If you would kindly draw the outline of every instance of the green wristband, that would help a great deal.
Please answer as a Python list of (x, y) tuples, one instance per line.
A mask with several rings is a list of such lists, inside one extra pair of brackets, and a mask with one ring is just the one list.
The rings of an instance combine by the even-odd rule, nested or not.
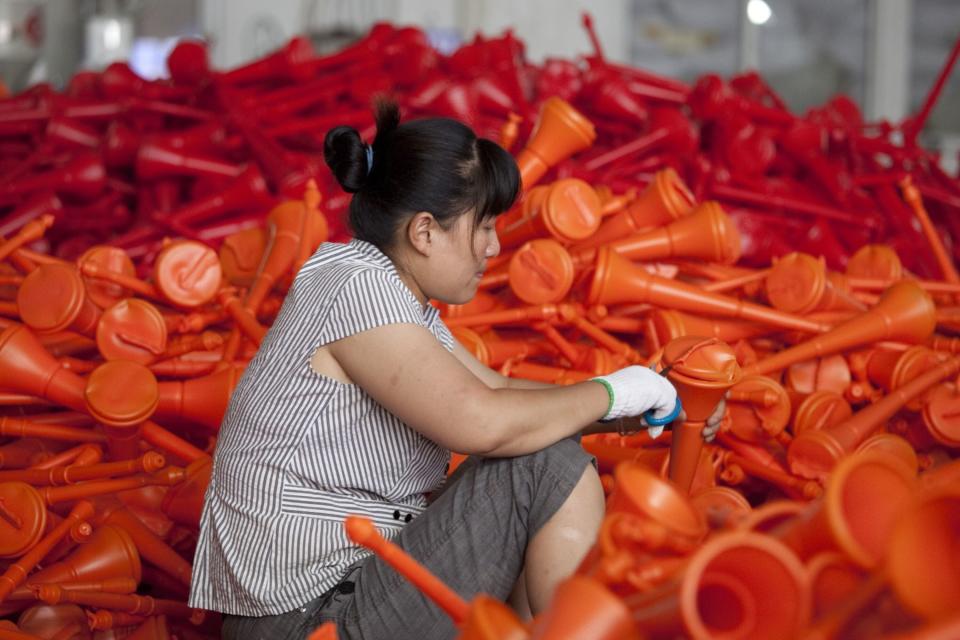
[[(592, 378), (591, 380), (602, 384), (606, 390), (608, 395), (608, 408), (604, 416), (609, 415), (610, 411), (613, 409), (615, 401), (615, 397), (613, 389), (611, 385), (607, 380), (600, 378)], [(610, 420), (601, 419), (599, 422), (609, 422)]]

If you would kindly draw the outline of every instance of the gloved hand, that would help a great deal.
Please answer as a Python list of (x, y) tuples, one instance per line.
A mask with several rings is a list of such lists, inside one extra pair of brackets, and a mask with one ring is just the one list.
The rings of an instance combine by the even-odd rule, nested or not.
[(626, 417), (639, 416), (652, 409), (654, 418), (666, 417), (674, 410), (677, 399), (677, 392), (669, 380), (648, 368), (640, 366), (629, 366), (605, 376), (599, 376), (591, 379), (604, 385), (608, 392), (610, 401), (607, 412), (601, 420), (608, 421)]

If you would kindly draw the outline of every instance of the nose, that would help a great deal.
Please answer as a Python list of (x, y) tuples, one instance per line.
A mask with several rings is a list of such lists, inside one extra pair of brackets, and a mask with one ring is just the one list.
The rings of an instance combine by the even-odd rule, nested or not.
[(495, 229), (491, 232), (491, 236), (486, 248), (485, 255), (488, 258), (492, 258), (497, 256), (500, 252), (500, 245), (498, 236)]

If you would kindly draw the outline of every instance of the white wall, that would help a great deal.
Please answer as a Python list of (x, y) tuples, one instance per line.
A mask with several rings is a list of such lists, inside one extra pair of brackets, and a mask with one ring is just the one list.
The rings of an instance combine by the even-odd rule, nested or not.
[(305, 16), (313, 15), (313, 27), (338, 22), (350, 24), (363, 20), (387, 19), (428, 28), (457, 29), (469, 39), (478, 30), (489, 35), (497, 35), (510, 26), (526, 44), (528, 58), (538, 62), (548, 56), (570, 57), (593, 51), (579, 18), (585, 8), (592, 12), (595, 25), (608, 57), (618, 61), (627, 61), (629, 54), (628, 40), (631, 21), (629, 0), (606, 0), (590, 2), (583, 0), (554, 0), (547, 3), (519, 0), (356, 0), (350, 1), (318, 0), (314, 2), (298, 0), (204, 0), (201, 4), (201, 22), (213, 45), (213, 63), (220, 68), (229, 68), (262, 54), (296, 33), (303, 31)]

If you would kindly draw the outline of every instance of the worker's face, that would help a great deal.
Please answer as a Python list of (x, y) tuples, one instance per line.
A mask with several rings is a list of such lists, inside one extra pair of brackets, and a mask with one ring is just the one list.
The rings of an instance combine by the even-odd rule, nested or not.
[(439, 234), (438, 249), (433, 257), (431, 268), (430, 297), (449, 304), (464, 304), (473, 298), (476, 293), (480, 280), (487, 267), (487, 260), (499, 254), (500, 246), (494, 226), (495, 218), (486, 218), (476, 225), (473, 212), (469, 212), (458, 217), (452, 226)]

